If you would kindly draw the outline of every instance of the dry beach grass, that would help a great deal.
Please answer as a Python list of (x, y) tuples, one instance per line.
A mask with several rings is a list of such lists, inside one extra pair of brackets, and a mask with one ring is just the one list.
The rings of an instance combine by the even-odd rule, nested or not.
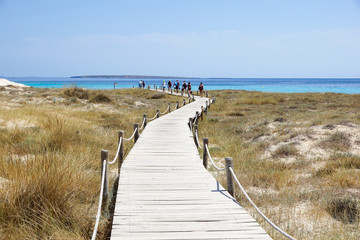
[[(92, 233), (100, 188), (100, 149), (110, 149), (110, 158), (114, 156), (117, 146), (117, 130), (124, 130), (127, 138), (133, 131), (133, 122), (141, 123), (144, 112), (150, 117), (156, 113), (156, 109), (165, 110), (170, 102), (182, 100), (178, 97), (137, 89), (103, 91), (99, 90), (85, 90), (77, 88), (61, 89), (44, 89), (9, 87), (1, 87), (0, 94), (0, 239), (89, 239)], [(104, 219), (99, 230), (100, 236), (105, 234), (106, 222)], [(125, 152), (129, 151), (133, 143), (125, 143)], [(110, 179), (114, 182), (116, 174)], [(111, 171), (116, 172), (116, 167)]]
[[(210, 151), (219, 164), (223, 164), (223, 157), (233, 157), (236, 174), (253, 200), (275, 223), (298, 239), (360, 239), (360, 140), (360, 95), (353, 95), (329, 93), (313, 93), (285, 94), (224, 90), (210, 93), (216, 95), (216, 103), (211, 108), (204, 121), (199, 123), (200, 138), (209, 137)], [(274, 239), (282, 239), (282, 237), (257, 215), (238, 188), (235, 196), (241, 204), (253, 214)], [(226, 186), (224, 175), (213, 171), (214, 175)]]

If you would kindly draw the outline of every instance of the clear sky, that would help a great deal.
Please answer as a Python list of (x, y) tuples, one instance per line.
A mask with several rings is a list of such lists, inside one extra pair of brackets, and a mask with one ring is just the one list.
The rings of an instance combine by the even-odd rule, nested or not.
[(360, 0), (121, 0), (0, 0), (0, 76), (64, 76), (98, 74), (127, 74), (207, 77), (360, 77)]

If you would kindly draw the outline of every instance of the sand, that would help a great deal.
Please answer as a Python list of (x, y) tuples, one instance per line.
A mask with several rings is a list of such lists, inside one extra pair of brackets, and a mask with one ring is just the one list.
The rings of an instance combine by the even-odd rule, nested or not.
[(0, 78), (0, 87), (12, 86), (19, 87), (30, 87), (23, 84), (13, 82), (3, 78)]

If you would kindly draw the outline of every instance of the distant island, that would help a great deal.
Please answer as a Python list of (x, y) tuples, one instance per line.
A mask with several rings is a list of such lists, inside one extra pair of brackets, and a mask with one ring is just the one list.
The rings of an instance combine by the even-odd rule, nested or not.
[[(137, 78), (135, 79), (142, 78), (146, 79), (153, 78), (157, 78), (174, 79), (187, 79), (191, 77), (185, 77), (167, 76), (153, 76), (135, 75), (85, 75), (83, 76), (71, 76), (71, 78)], [(193, 77), (190, 78), (194, 79)], [(194, 78), (197, 79), (197, 77)]]

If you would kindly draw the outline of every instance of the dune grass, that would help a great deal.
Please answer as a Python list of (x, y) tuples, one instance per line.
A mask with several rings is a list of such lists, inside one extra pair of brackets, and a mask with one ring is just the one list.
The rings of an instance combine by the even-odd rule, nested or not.
[[(359, 146), (360, 111), (360, 95), (353, 95), (330, 93), (268, 93), (228, 90), (209, 92), (216, 95), (216, 103), (212, 105), (204, 121), (199, 123), (200, 138), (205, 137), (209, 138), (210, 151), (213, 157), (222, 161), (226, 157), (233, 157), (236, 175), (255, 203), (280, 227), (298, 239), (360, 239), (360, 169)], [(238, 188), (235, 197), (260, 223), (275, 240), (284, 238), (270, 227), (253, 209)], [(214, 176), (226, 187), (225, 174), (214, 172)], [(211, 149), (213, 145), (217, 151)], [(306, 152), (302, 147), (307, 147)]]
[[(117, 146), (117, 130), (124, 130), (126, 138), (133, 133), (133, 123), (142, 123), (143, 113), (151, 117), (156, 113), (156, 109), (165, 110), (170, 102), (174, 105), (176, 101), (181, 101), (181, 98), (141, 89), (105, 90), (85, 90), (77, 88), (61, 89), (13, 89), (9, 90), (5, 88), (0, 91), (0, 169), (0, 239), (89, 239), (92, 233), (100, 188), (100, 149), (110, 150), (110, 158), (114, 157)], [(106, 219), (103, 219), (99, 232), (100, 238), (106, 234)], [(129, 151), (133, 143), (125, 142), (125, 154)], [(115, 174), (112, 174), (111, 185), (115, 179)], [(115, 165), (112, 170), (117, 173)]]

